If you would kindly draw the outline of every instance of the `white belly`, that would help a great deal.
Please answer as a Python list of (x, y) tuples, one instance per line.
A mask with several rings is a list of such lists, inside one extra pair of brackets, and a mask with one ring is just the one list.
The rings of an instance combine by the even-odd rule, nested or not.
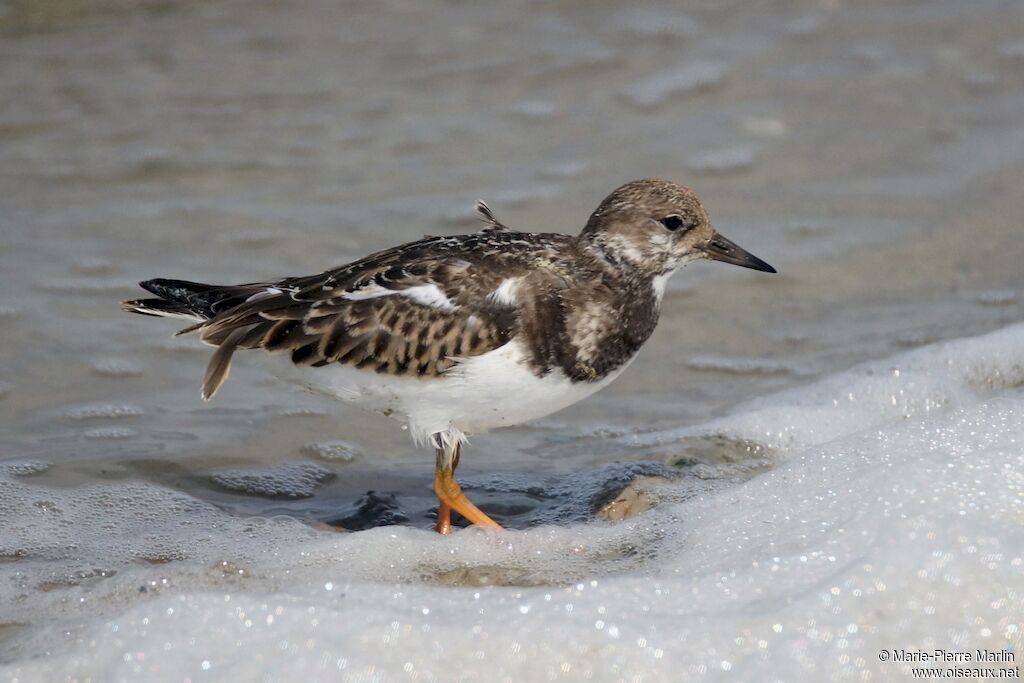
[(366, 409), (383, 413), (407, 423), (415, 441), (422, 443), (435, 433), (476, 434), (498, 427), (509, 426), (546, 416), (581, 400), (601, 389), (615, 379), (629, 363), (624, 364), (604, 378), (593, 382), (572, 382), (557, 368), (542, 378), (537, 377), (528, 366), (522, 345), (514, 341), (500, 348), (482, 355), (465, 359), (440, 378), (422, 379), (394, 377), (342, 366), (315, 368), (293, 368), (299, 375), (290, 374), (289, 378), (313, 390), (355, 403)]

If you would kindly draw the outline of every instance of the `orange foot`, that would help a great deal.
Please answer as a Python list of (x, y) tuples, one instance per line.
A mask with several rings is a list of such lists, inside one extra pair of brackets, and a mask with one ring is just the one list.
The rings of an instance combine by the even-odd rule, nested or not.
[[(450, 534), (452, 529), (451, 520), (451, 510), (457, 512), (473, 524), (498, 529), (503, 528), (473, 504), (464, 494), (454, 479), (452, 465), (443, 462), (442, 453), (439, 448), (438, 463), (435, 469), (434, 489), (440, 503), (435, 531), (442, 534)], [(456, 451), (453, 463), (458, 463), (458, 451)]]

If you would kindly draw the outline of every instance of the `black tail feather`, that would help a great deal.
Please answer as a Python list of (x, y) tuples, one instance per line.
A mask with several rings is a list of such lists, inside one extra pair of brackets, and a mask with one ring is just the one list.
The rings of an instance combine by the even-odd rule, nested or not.
[[(206, 284), (180, 280), (158, 278), (145, 281), (139, 283), (142, 288), (156, 295), (165, 302), (163, 310), (170, 312), (167, 308), (173, 308), (177, 311), (203, 318), (209, 318), (216, 314), (215, 307), (224, 301), (227, 288)], [(145, 300), (146, 304), (153, 300)]]
[(218, 286), (186, 281), (159, 278), (140, 282), (140, 286), (160, 298), (141, 299), (122, 302), (122, 309), (146, 315), (187, 319), (194, 323), (179, 331), (179, 335), (203, 329), (202, 341), (217, 348), (208, 365), (201, 393), (203, 400), (210, 400), (226, 379), (230, 368), (232, 355), (237, 348), (252, 348), (265, 332), (264, 326), (272, 323), (258, 317), (260, 302), (249, 313), (253, 320), (237, 325), (225, 324), (222, 331), (214, 327), (211, 334), (206, 334), (209, 325), (217, 326), (218, 314), (224, 313), (230, 318), (232, 309), (261, 295), (265, 299), (282, 291), (271, 285), (257, 284)]
[[(122, 302), (123, 310), (154, 316), (179, 317), (202, 323), (243, 303), (259, 292), (266, 291), (269, 285), (263, 284), (252, 284), (229, 286), (220, 286), (188, 281), (158, 278), (138, 283), (142, 288), (159, 297), (158, 299), (143, 299)], [(184, 331), (192, 331), (193, 327)]]
[(140, 314), (161, 317), (178, 317), (190, 319), (199, 319), (199, 316), (184, 304), (163, 299), (141, 299), (125, 301), (121, 304), (123, 310)]

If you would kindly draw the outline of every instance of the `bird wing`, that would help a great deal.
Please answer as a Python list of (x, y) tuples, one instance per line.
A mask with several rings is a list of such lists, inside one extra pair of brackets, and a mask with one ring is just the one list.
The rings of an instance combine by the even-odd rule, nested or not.
[(377, 253), (349, 265), (314, 276), (281, 280), (256, 289), (245, 301), (181, 332), (199, 331), (203, 341), (217, 347), (204, 378), (202, 397), (210, 399), (226, 378), (232, 354), (236, 348), (288, 352), (294, 364), (317, 367), (337, 363), (390, 375), (426, 378), (441, 375), (461, 358), (482, 354), (506, 344), (519, 329), (520, 319), (511, 284), (552, 260), (554, 243), (568, 238), (556, 235), (525, 238), (522, 234), (502, 231), (425, 239)]

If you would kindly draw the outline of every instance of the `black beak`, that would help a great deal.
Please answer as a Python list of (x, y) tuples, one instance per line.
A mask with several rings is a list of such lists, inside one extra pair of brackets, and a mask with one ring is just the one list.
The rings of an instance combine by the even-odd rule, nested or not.
[(756, 270), (771, 273), (777, 273), (776, 269), (764, 261), (743, 249), (730, 240), (716, 233), (705, 246), (704, 250), (708, 258), (715, 260)]

